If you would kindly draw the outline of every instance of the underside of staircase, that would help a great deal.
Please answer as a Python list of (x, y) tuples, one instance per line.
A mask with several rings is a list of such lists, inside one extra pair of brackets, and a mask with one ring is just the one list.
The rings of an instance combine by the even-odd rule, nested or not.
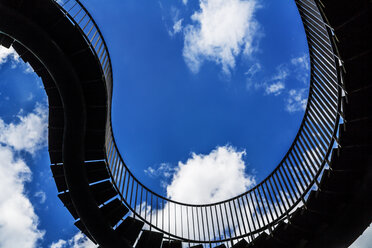
[[(188, 244), (185, 240), (168, 239), (162, 232), (149, 228), (124, 204), (112, 179), (113, 171), (107, 166), (106, 143), (107, 127), (109, 123), (112, 86), (108, 87), (105, 69), (101, 67), (103, 57), (94, 50), (90, 41), (56, 2), (49, 0), (24, 1), (20, 0), (0, 0), (0, 45), (14, 48), (23, 60), (31, 65), (37, 75), (42, 78), (49, 103), (49, 151), (52, 170), (61, 201), (76, 221), (75, 225), (90, 239), (101, 247), (180, 248)], [(343, 121), (340, 125), (337, 144), (333, 150), (329, 165), (323, 172), (317, 187), (311, 191), (303, 206), (297, 208), (286, 218), (277, 223), (270, 232), (263, 231), (249, 243), (244, 238), (232, 244), (232, 248), (260, 247), (337, 248), (350, 246), (372, 222), (372, 77), (370, 71), (372, 67), (372, 2), (368, 0), (353, 1), (339, 0), (324, 0), (317, 3), (332, 30), (342, 65), (344, 92), (342, 99), (342, 115)], [(191, 247), (226, 247), (225, 244), (201, 244)], [(70, 79), (64, 71), (69, 70)], [(19, 27), (23, 23), (30, 23), (23, 27)]]

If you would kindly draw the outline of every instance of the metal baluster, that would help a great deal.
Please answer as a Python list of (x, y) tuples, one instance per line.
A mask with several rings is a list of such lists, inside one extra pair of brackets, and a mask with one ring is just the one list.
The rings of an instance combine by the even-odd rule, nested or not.
[[(252, 241), (253, 241), (254, 237), (253, 238), (252, 230), (250, 224), (250, 220), (248, 216), (246, 208), (247, 208), (247, 205), (249, 209), (248, 201), (246, 206), (246, 204), (245, 203), (243, 195), (241, 199), (242, 200), (244, 209), (245, 217), (246, 215), (247, 224), (249, 231), (250, 236)], [(247, 197), (245, 193), (244, 197), (245, 195), (245, 197), (247, 201)], [(252, 215), (251, 218), (253, 219)]]
[(208, 239), (209, 243), (211, 240), (210, 235), (209, 224), (207, 211), (205, 206), (204, 208), (205, 212), (206, 223), (207, 229), (208, 237), (209, 241)]
[[(123, 182), (122, 187), (120, 192), (121, 192), (123, 196), (124, 198), (124, 190), (126, 179), (127, 171), (126, 167), (125, 169), (124, 179)], [(129, 172), (128, 174), (128, 179), (129, 177)], [(126, 197), (125, 200), (126, 202)], [(120, 184), (119, 185), (120, 187)]]
[[(272, 217), (272, 221), (274, 221), (275, 220), (273, 216), (273, 214), (271, 210), (271, 206), (273, 208), (275, 212), (276, 218), (278, 217), (277, 208), (276, 210), (275, 204), (271, 195), (271, 193), (267, 185), (267, 180), (265, 180), (263, 184), (264, 185), (265, 185), (268, 192), (269, 196), (270, 199), (272, 204), (267, 204), (270, 211), (271, 217)], [(264, 188), (263, 186), (263, 188), (264, 195), (266, 199), (267, 201), (267, 196)], [(269, 177), (268, 181), (270, 179)]]
[[(244, 222), (243, 214), (242, 213), (240, 201), (241, 200), (238, 200), (242, 198), (237, 198), (239, 209), (242, 222), (243, 227), (244, 229), (244, 233), (247, 234), (246, 226)], [(248, 222), (248, 219), (247, 220)]]
[(231, 246), (233, 246), (233, 242), (231, 232), (230, 224), (228, 220), (228, 218), (229, 220), (226, 206), (226, 202), (223, 203), (224, 205), (226, 216), (226, 220), (228, 225), (229, 237), (231, 242)]
[[(249, 211), (252, 218), (252, 221), (255, 229), (256, 231), (259, 227), (260, 229), (260, 223), (258, 217), (257, 211), (251, 196), (251, 192), (249, 192), (246, 196), (247, 201), (249, 205)], [(257, 229), (256, 227), (253, 216), (251, 209), (250, 204), (248, 200), (247, 195), (248, 195), (253, 207), (255, 218), (256, 216), (256, 219), (258, 227)]]
[[(268, 179), (270, 186), (272, 192), (277, 203), (278, 203), (278, 207), (280, 211), (280, 215), (277, 212), (275, 207), (275, 209), (277, 216), (277, 217), (281, 215), (283, 214), (282, 207), (281, 209), (280, 203), (277, 197), (277, 195), (275, 191), (271, 181), (273, 180), (274, 175), (271, 175), (273, 176)], [(270, 192), (270, 198), (272, 197)]]
[[(293, 201), (293, 203), (296, 202), (297, 198), (297, 196), (296, 191), (295, 191), (291, 182), (292, 181), (290, 181), (285, 169), (284, 168), (284, 164), (283, 162), (283, 167), (281, 167), (280, 166), (279, 171), (281, 174), (281, 169), (284, 173), (285, 177), (284, 179), (282, 176), (282, 178), (286, 186), (287, 184), (285, 179), (286, 178), (290, 187), (291, 188), (293, 193), (295, 197), (295, 201)], [(291, 195), (291, 191), (289, 191), (290, 193)]]
[[(286, 206), (284, 201), (281, 193), (278, 188), (276, 180), (278, 180), (278, 181), (283, 193), (285, 194), (285, 190), (281, 182), (279, 177), (276, 172), (274, 174), (273, 172), (274, 183), (278, 191), (278, 193), (282, 203), (282, 205), (286, 213), (288, 214), (288, 207), (286, 207), (291, 205), (290, 204), (288, 198), (287, 196), (286, 198), (286, 194), (284, 198), (287, 204)], [(276, 178), (274, 177), (275, 175), (276, 177)]]
[[(297, 180), (296, 182), (295, 180), (295, 186), (297, 181), (302, 190), (298, 192), (304, 192), (307, 185), (306, 184), (306, 180), (304, 177), (302, 172), (298, 168), (298, 167), (296, 160), (294, 159), (292, 154), (289, 154), (287, 161), (289, 162), (289, 166), (285, 160), (285, 164), (286, 164), (289, 171), (292, 177), (292, 170), (295, 174), (295, 176)], [(294, 166), (292, 162), (292, 159), (296, 164), (297, 166)], [(305, 187), (303, 184), (301, 180), (302, 179), (305, 184)], [(299, 172), (300, 176), (298, 175), (297, 171)], [(293, 180), (293, 177), (292, 178)]]
[(159, 207), (158, 202), (158, 198), (156, 195), (156, 227), (158, 227), (158, 217)]
[(188, 240), (192, 239), (191, 238), (190, 236), (190, 232), (189, 217), (188, 210), (188, 206), (186, 206), (187, 221), (188, 236)]
[(218, 230), (218, 239), (221, 239), (221, 235), (220, 228), (219, 220), (217, 212), (217, 208), (215, 204), (214, 207), (216, 218)]
[(143, 190), (143, 186), (141, 185), (140, 201), (140, 214), (138, 215), (143, 216), (141, 215), (142, 209), (142, 200)]
[(222, 204), (219, 204), (220, 209), (220, 213), (221, 217), (223, 230), (224, 234), (224, 239), (226, 240), (227, 239), (226, 234), (225, 226), (224, 221), (222, 209), (222, 205), (221, 207)]
[(164, 198), (162, 198), (162, 210), (163, 208), (162, 213), (162, 229), (165, 230), (164, 225), (164, 217), (165, 207)]
[[(234, 206), (236, 218), (238, 225), (238, 229), (241, 236), (242, 234), (242, 230), (240, 224), (239, 218), (238, 217), (237, 208), (235, 202), (235, 200), (232, 200)], [(236, 234), (235, 232), (235, 236), (237, 236)]]
[(134, 182), (134, 178), (132, 181), (131, 191), (130, 198), (130, 204), (129, 204), (131, 207), (132, 203), (133, 194)]
[[(307, 180), (303, 180), (305, 181), (306, 188), (312, 180), (312, 177), (310, 176), (308, 171), (309, 167), (307, 167), (305, 168), (303, 164), (307, 164), (302, 155), (298, 155), (301, 154), (301, 151), (297, 145), (298, 144), (295, 144), (293, 149), (294, 153), (293, 159), (296, 164), (296, 165), (299, 170), (301, 174), (302, 170), (305, 175)], [(297, 140), (300, 142), (302, 137), (301, 137)]]
[(152, 215), (153, 201), (152, 202), (153, 198), (153, 195), (150, 191), (150, 230), (151, 232), (152, 224)]
[[(138, 189), (138, 185), (139, 185), (137, 181), (136, 188), (135, 201), (135, 207), (137, 206), (137, 199)], [(138, 211), (134, 211), (135, 213)], [(135, 209), (135, 208), (134, 208), (134, 209)]]
[[(264, 210), (265, 218), (267, 222), (268, 225), (270, 222), (268, 218), (266, 209), (264, 201), (263, 202), (260, 188), (261, 187), (262, 189), (262, 186), (259, 186), (258, 188), (257, 186), (257, 189), (259, 197), (260, 200), (258, 202), (258, 206), (261, 206), (260, 205), (260, 202), (261, 202), (263, 210)], [(259, 207), (259, 211), (261, 215), (262, 214), (261, 209), (260, 207)], [(257, 200), (257, 194), (255, 195), (256, 197)]]
[(203, 235), (203, 241), (206, 241), (205, 229), (204, 224), (204, 220), (201, 206), (199, 209), (200, 209), (201, 221), (202, 221)]
[[(128, 170), (128, 179), (126, 189), (126, 195), (125, 196), (126, 202), (128, 198), (127, 199), (128, 195), (129, 188), (129, 184), (131, 177), (129, 176), (131, 176), (130, 172)], [(133, 181), (133, 178), (132, 179)]]
[(194, 213), (193, 207), (191, 207), (192, 214), (193, 224), (193, 232), (194, 240), (196, 240), (195, 224)]

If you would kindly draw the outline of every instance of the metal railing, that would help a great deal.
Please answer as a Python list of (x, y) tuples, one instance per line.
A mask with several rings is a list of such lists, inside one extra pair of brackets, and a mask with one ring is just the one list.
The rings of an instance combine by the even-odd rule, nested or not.
[(332, 30), (323, 17), (320, 8), (319, 3), (313, 0), (295, 0), (304, 26), (307, 38), (311, 63), (310, 88), (305, 114), (298, 132), (292, 144), (283, 159), (267, 178), (248, 191), (233, 198), (211, 204), (193, 204), (183, 203), (167, 198), (152, 191), (143, 184), (134, 176), (125, 163), (119, 151), (114, 138), (111, 122), (112, 70), (110, 58), (107, 47), (102, 35), (93, 19), (79, 1), (75, 0), (58, 1), (67, 17), (81, 30), (100, 63), (106, 80), (109, 107), (105, 149), (112, 180), (124, 204), (131, 210), (133, 215), (147, 224), (147, 228), (157, 230), (165, 234), (166, 238), (181, 240), (190, 244), (198, 244), (225, 243), (228, 247), (243, 238), (250, 242), (263, 231), (270, 232), (279, 222), (288, 218), (296, 207), (306, 203), (307, 195), (312, 188), (318, 184), (318, 179), (327, 165), (334, 145), (337, 141), (341, 112), (341, 97), (343, 92), (341, 64), (337, 53)]

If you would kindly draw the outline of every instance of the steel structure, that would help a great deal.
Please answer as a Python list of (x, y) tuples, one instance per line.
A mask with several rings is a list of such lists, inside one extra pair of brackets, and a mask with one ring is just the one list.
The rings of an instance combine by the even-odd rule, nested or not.
[[(19, 0), (0, 0), (0, 43), (8, 48), (12, 45), (22, 58), (29, 63), (43, 80), (48, 97), (50, 109), (49, 130), (49, 149), (53, 173), (61, 200), (77, 221), (75, 225), (93, 241), (103, 247), (180, 247), (184, 244), (193, 247), (347, 247), (371, 222), (371, 156), (371, 85), (370, 76), (365, 76), (371, 50), (370, 36), (355, 49), (355, 41), (347, 34), (352, 31), (358, 39), (371, 31), (371, 3), (367, 1), (352, 4), (344, 1), (295, 0), (303, 23), (308, 43), (311, 66), (310, 89), (305, 114), (296, 137), (285, 156), (269, 176), (250, 190), (233, 198), (211, 204), (192, 204), (174, 201), (152, 191), (135, 177), (125, 163), (116, 145), (111, 123), (111, 104), (113, 85), (112, 68), (109, 52), (102, 34), (93, 18), (79, 0), (36, 0), (32, 3)], [(349, 226), (341, 227), (340, 216)], [(359, 213), (349, 214), (354, 209)]]

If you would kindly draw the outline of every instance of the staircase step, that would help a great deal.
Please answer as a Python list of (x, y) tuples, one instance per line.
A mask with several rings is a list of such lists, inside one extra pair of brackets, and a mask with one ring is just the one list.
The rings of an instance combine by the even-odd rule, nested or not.
[(317, 230), (326, 232), (327, 224), (331, 219), (332, 221), (332, 217), (328, 215), (322, 215), (318, 213), (312, 212), (303, 207), (299, 208), (298, 208), (293, 216), (290, 220), (291, 221), (291, 225), (296, 228), (299, 229), (305, 233), (310, 233), (314, 232), (313, 227), (317, 226)]
[(372, 39), (371, 35), (372, 29), (372, 17), (370, 17), (368, 12), (365, 11), (355, 16), (348, 22), (339, 27), (335, 32), (339, 41), (337, 45), (341, 54), (341, 57), (345, 60), (351, 59), (357, 55), (369, 50), (372, 43)]
[[(89, 183), (93, 183), (99, 181), (104, 180), (109, 178), (109, 174), (107, 170), (106, 165), (104, 161), (96, 161), (94, 162), (86, 162), (85, 165), (88, 181)], [(67, 190), (67, 185), (65, 181), (64, 173), (63, 169), (63, 165), (62, 164), (60, 165), (51, 165), (51, 168), (52, 172), (57, 188), (58, 192), (62, 192)], [(94, 186), (97, 187), (101, 187), (99, 186)], [(111, 196), (109, 199), (112, 198)]]
[(372, 74), (368, 72), (372, 66), (372, 62), (370, 58), (371, 56), (371, 52), (362, 54), (355, 58), (351, 60), (344, 61), (345, 69), (346, 67), (346, 72), (344, 76), (345, 81), (345, 85), (347, 92), (359, 91), (372, 86)]
[(124, 205), (118, 198), (116, 198), (107, 204), (103, 206), (100, 208), (102, 212), (102, 213), (112, 227), (116, 225), (129, 211)]
[(364, 119), (362, 120), (356, 121), (344, 123), (345, 124), (340, 125), (340, 136), (339, 141), (340, 139), (341, 146), (353, 146), (368, 145), (372, 145), (372, 119)]
[(63, 166), (64, 165), (51, 165), (50, 167), (56, 184), (58, 192), (62, 192), (67, 190), (67, 186), (64, 175)]
[(364, 146), (362, 147), (342, 147), (334, 150), (332, 154), (331, 165), (332, 170), (336, 171), (341, 170), (349, 171), (353, 170), (358, 171), (362, 170), (366, 170), (368, 166), (368, 160), (372, 158), (372, 154), (370, 153), (372, 146)]
[(86, 162), (85, 165), (87, 175), (89, 184), (90, 183), (92, 183), (100, 181), (107, 179), (111, 178), (110, 177), (108, 170), (106, 166), (106, 162), (104, 161), (95, 161), (93, 162)]
[(199, 244), (199, 245), (192, 246), (189, 248), (203, 248), (203, 245)]
[(144, 224), (142, 221), (136, 219), (131, 217), (127, 217), (116, 229), (115, 231), (121, 236), (125, 238), (129, 243), (129, 244), (133, 246), (133, 245), (137, 239), (141, 231)]
[(219, 245), (213, 248), (226, 248), (225, 244), (220, 244), (222, 245)]
[(320, 181), (320, 187), (322, 191), (324, 191), (332, 193), (341, 193), (345, 194), (353, 192), (354, 188), (358, 187), (361, 178), (360, 175), (361, 172), (355, 171), (338, 171), (325, 169), (323, 173), (322, 177)]
[(363, 90), (350, 94), (348, 94), (347, 104), (344, 104), (344, 114), (346, 121), (346, 122), (356, 120), (367, 118), (371, 118), (372, 116), (372, 102), (370, 98), (372, 94), (372, 87), (370, 87)]
[(279, 240), (288, 247), (295, 247), (295, 244), (297, 244), (299, 240), (304, 239), (307, 235), (307, 233), (300, 229), (293, 226), (292, 224), (281, 221), (273, 231), (273, 236), (278, 240)]
[(90, 189), (98, 205), (100, 205), (109, 200), (117, 195), (117, 193), (112, 184), (110, 181), (104, 181), (90, 186)]
[(182, 242), (180, 241), (163, 241), (162, 246), (162, 248), (182, 248)]
[(357, 1), (354, 3), (350, 1), (344, 0), (328, 0), (324, 2), (326, 2), (326, 6), (324, 9), (326, 15), (331, 23), (332, 27), (336, 28), (340, 26), (344, 23), (349, 21), (352, 17), (357, 16), (360, 11), (360, 9), (368, 9), (369, 7), (369, 1), (363, 0)]
[(323, 191), (311, 191), (309, 196), (306, 202), (306, 205), (309, 210), (312, 211), (323, 214), (334, 215), (341, 209), (345, 206), (346, 199), (345, 195), (331, 194), (329, 194)]
[(59, 199), (61, 200), (64, 205), (68, 210), (70, 212), (74, 219), (78, 219), (79, 217), (79, 216), (76, 211), (75, 207), (73, 205), (69, 192), (64, 192), (66, 193), (58, 194)]
[[(111, 181), (104, 181), (104, 182), (90, 186), (90, 189), (98, 205), (100, 205), (110, 199), (117, 195), (117, 193), (110, 182)], [(72, 203), (71, 197), (69, 192), (63, 192), (65, 193), (58, 194), (58, 196), (64, 205), (69, 211), (74, 218), (76, 219), (79, 217)]]
[(138, 248), (160, 248), (162, 244), (163, 235), (162, 233), (145, 230), (144, 230), (141, 235), (135, 247)]

